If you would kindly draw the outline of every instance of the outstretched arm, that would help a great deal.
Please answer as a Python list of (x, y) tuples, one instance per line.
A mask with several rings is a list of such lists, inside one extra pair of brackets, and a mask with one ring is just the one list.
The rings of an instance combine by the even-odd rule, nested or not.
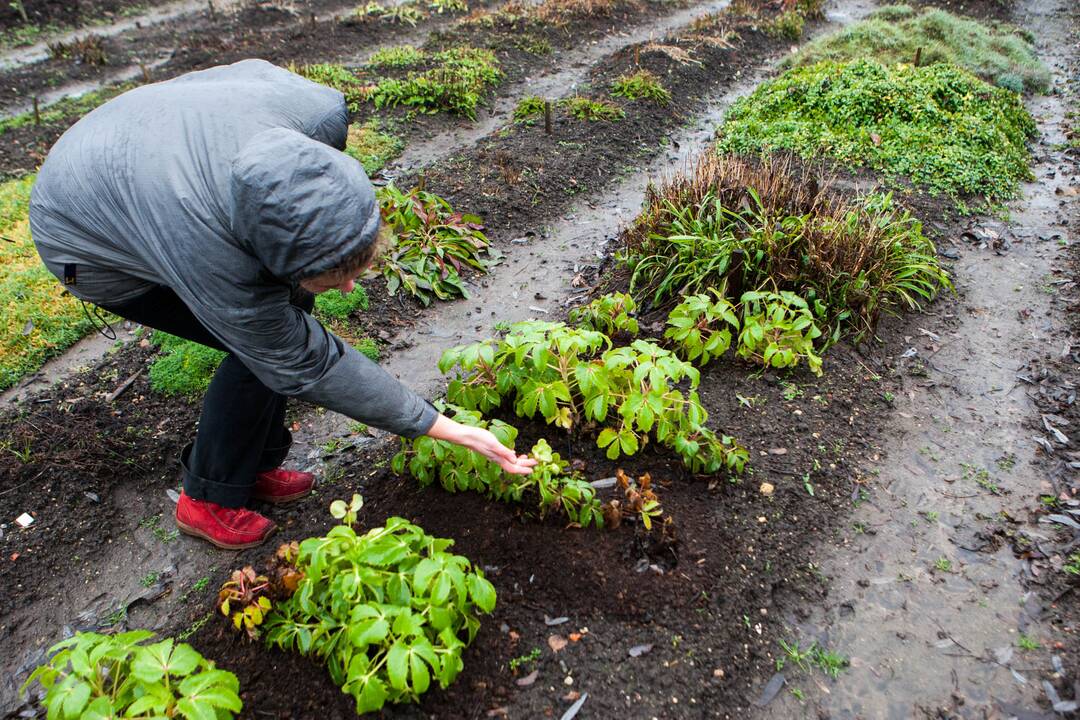
[(513, 450), (502, 445), (492, 433), (485, 429), (464, 425), (440, 414), (426, 434), (434, 439), (447, 441), (471, 449), (499, 465), (505, 471), (512, 474), (529, 474), (538, 461), (523, 455), (517, 455)]

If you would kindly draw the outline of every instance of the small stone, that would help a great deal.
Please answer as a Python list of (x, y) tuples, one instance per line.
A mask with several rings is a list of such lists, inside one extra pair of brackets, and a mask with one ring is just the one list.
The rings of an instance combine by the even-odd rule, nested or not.
[(568, 686), (569, 686), (573, 685), (574, 679), (573, 681), (573, 677), (568, 675), (564, 680), (564, 684)]
[(714, 677), (719, 679), (724, 677), (724, 672), (721, 668), (717, 668), (713, 670), (713, 675)]
[(767, 482), (763, 482), (760, 486), (759, 490), (762, 495), (769, 496), (773, 494), (775, 489), (773, 484)]

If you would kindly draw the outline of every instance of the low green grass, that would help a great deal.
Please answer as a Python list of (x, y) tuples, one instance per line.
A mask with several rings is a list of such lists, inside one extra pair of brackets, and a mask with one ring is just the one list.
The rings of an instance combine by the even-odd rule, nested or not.
[(371, 84), (365, 81), (353, 71), (343, 65), (330, 63), (317, 63), (302, 65), (289, 64), (288, 70), (315, 82), (336, 89), (344, 95), (349, 111), (353, 113), (358, 112), (362, 104), (370, 98), (372, 89)]
[(904, 4), (880, 9), (865, 19), (812, 42), (784, 60), (787, 66), (803, 66), (825, 61), (843, 62), (862, 59), (872, 59), (886, 65), (913, 63), (917, 51), (921, 48), (920, 65), (945, 63), (962, 67), (986, 81), (1017, 92), (1041, 92), (1049, 87), (1050, 73), (1039, 60), (1031, 43), (1014, 28), (990, 26), (937, 9), (928, 9), (920, 12)]
[[(139, 85), (133, 81), (109, 86), (74, 98), (65, 98), (45, 107), (39, 107), (40, 123), (45, 124), (52, 124), (83, 116), (107, 101)], [(0, 135), (15, 129), (34, 124), (36, 119), (31, 111), (0, 120)]]
[(384, 131), (378, 120), (372, 119), (365, 123), (350, 125), (345, 152), (362, 163), (366, 174), (371, 175), (379, 171), (391, 160), (399, 156), (404, 149), (406, 143), (398, 136)]
[(65, 291), (58, 281), (41, 263), (30, 237), (28, 217), (29, 196), (34, 180), (33, 175), (0, 183), (0, 303), (4, 308), (0, 325), (0, 390), (11, 387), (23, 376), (38, 369), (49, 358), (58, 354), (82, 337), (91, 326), (76, 299)]
[(195, 396), (205, 392), (214, 373), (226, 355), (224, 352), (159, 331), (154, 331), (150, 337), (150, 342), (159, 348), (161, 353), (150, 366), (149, 377), (151, 387), (156, 391), (168, 395), (178, 395)]
[(758, 153), (789, 149), (804, 158), (828, 156), (849, 167), (868, 166), (893, 180), (904, 177), (936, 194), (945, 193), (965, 211), (967, 198), (980, 197), (994, 205), (1017, 195), (1020, 181), (1031, 178), (1026, 140), (1034, 135), (1037, 127), (1017, 94), (985, 83), (963, 69), (943, 64), (917, 68), (903, 65), (887, 67), (874, 61), (826, 62), (791, 69), (733, 104), (718, 132), (718, 148), (725, 152)]

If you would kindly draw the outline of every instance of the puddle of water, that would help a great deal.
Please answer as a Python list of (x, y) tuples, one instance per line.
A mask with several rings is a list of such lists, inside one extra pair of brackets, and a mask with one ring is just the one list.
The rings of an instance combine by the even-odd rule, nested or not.
[[(1034, 659), (1015, 649), (1020, 631), (1047, 644), (1034, 617), (1038, 611), (1020, 583), (1021, 564), (1007, 547), (992, 553), (974, 551), (975, 533), (1003, 509), (1018, 518), (1042, 489), (1034, 463), (1036, 448), (1025, 425), (1033, 410), (1015, 374), (1025, 359), (1038, 356), (1051, 335), (1044, 311), (1049, 302), (1042, 286), (1057, 251), (1048, 231), (1061, 220), (1054, 190), (1067, 178), (1048, 179), (1057, 162), (1048, 146), (1061, 141), (1059, 126), (1064, 110), (1059, 97), (1045, 97), (1028, 103), (1043, 132), (1039, 153), (1050, 157), (1033, 168), (1040, 181), (1025, 186), (1023, 200), (1013, 206), (1010, 227), (1017, 237), (1010, 251), (999, 256), (991, 249), (964, 248), (954, 273), (963, 304), (946, 303), (936, 313), (959, 316), (959, 326), (936, 339), (920, 334), (896, 350), (916, 349), (918, 355), (900, 363), (902, 371), (921, 363), (929, 373), (925, 379), (907, 378), (881, 463), (873, 466), (872, 498), (853, 513), (852, 522), (874, 534), (853, 532), (847, 548), (829, 549), (820, 569), (832, 580), (829, 602), (804, 623), (788, 618), (802, 644), (815, 640), (851, 658), (851, 668), (828, 686), (806, 674), (788, 679), (809, 698), (805, 704), (786, 692), (760, 713), (762, 717), (788, 718), (806, 714), (811, 707), (831, 718), (910, 718), (923, 710), (936, 717), (996, 717), (995, 700), (1033, 709), (1042, 693)], [(1038, 11), (1029, 27), (1048, 48), (1068, 48), (1062, 29), (1053, 29), (1054, 15), (1065, 7), (1060, 0), (1033, 0), (1026, 5)], [(1022, 308), (1033, 310), (1028, 321), (1017, 318)], [(924, 327), (934, 330), (935, 318), (927, 316)], [(992, 484), (1006, 495), (993, 494)]]

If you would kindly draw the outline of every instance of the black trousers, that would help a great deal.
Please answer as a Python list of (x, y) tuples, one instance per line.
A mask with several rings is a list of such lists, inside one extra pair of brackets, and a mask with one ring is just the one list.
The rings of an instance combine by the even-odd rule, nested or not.
[[(257, 473), (279, 467), (288, 453), (293, 438), (285, 426), (286, 397), (271, 391), (231, 352), (219, 366), (206, 392), (195, 441), (184, 448), (181, 457), (184, 492), (192, 498), (208, 501), (227, 507), (241, 507), (249, 501)], [(170, 288), (158, 287), (126, 302), (102, 307), (124, 318), (219, 350), (228, 351), (200, 322), (177, 295)], [(313, 308), (314, 296), (302, 291), (294, 294), (293, 304), (307, 312)]]

